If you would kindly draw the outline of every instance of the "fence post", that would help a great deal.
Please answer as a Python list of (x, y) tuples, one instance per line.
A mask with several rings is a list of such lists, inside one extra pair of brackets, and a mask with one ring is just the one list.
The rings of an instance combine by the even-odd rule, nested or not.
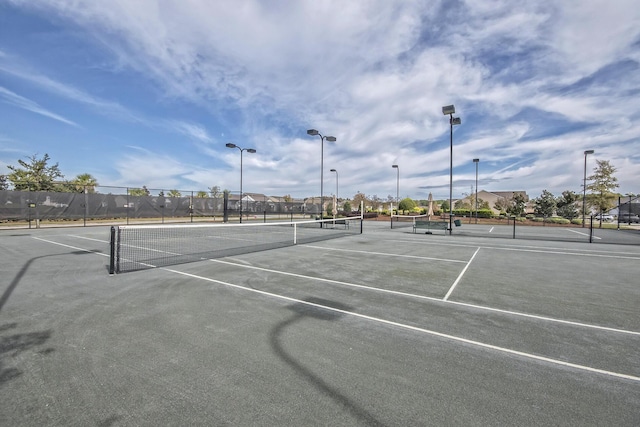
[(516, 237), (516, 216), (512, 216), (513, 222), (513, 239), (517, 238)]

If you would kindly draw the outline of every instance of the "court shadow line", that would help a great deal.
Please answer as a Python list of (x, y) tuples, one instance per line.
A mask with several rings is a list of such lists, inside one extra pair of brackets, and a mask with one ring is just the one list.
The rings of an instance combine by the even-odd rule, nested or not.
[(290, 354), (286, 351), (281, 341), (282, 334), (286, 329), (302, 319), (310, 317), (316, 319), (331, 321), (338, 320), (344, 314), (317, 306), (314, 304), (344, 310), (350, 310), (349, 306), (332, 301), (312, 297), (303, 300), (315, 305), (309, 305), (302, 303), (294, 304), (288, 307), (295, 312), (292, 316), (277, 324), (272, 330), (270, 336), (270, 344), (277, 356), (286, 362), (294, 371), (320, 391), (332, 399), (367, 426), (384, 426), (384, 424), (359, 405), (355, 403), (347, 396), (318, 376), (299, 362)]

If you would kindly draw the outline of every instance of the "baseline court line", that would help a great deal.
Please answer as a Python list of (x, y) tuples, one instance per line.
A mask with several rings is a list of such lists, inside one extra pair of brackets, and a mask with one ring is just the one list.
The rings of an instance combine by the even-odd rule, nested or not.
[(445, 301), (447, 301), (449, 297), (461, 279), (480, 249), (481, 248), (477, 248), (477, 249), (472, 256), (460, 273), (455, 281), (452, 285), (447, 293), (443, 299)]
[(184, 272), (167, 268), (160, 269), (173, 273), (238, 289), (247, 291), (274, 298), (340, 313), (379, 323), (436, 336), (442, 338), (500, 352), (571, 368), (588, 372), (594, 373), (640, 382), (640, 377), (635, 376), (572, 363), (498, 346), (435, 331), (358, 313), (319, 304), (269, 292), (230, 283), (206, 277)]

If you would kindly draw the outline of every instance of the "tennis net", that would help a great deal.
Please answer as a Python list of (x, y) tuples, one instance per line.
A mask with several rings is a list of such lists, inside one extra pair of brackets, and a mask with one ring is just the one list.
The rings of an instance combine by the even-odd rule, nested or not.
[(391, 215), (391, 228), (412, 227), (415, 223), (416, 220), (429, 220), (429, 215), (425, 214), (423, 215)]
[(353, 217), (325, 220), (265, 223), (220, 224), (143, 225), (127, 226), (115, 226), (111, 228), (110, 264), (109, 269), (111, 274), (172, 265), (266, 250), (319, 241), (362, 233), (362, 217)]

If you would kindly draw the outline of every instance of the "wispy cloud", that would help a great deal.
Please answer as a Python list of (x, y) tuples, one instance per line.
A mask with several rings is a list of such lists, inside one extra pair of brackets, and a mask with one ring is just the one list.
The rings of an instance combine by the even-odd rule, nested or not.
[(52, 119), (72, 126), (78, 127), (78, 124), (60, 115), (48, 110), (41, 106), (36, 102), (25, 97), (19, 95), (5, 88), (0, 86), (0, 97), (5, 103)]

